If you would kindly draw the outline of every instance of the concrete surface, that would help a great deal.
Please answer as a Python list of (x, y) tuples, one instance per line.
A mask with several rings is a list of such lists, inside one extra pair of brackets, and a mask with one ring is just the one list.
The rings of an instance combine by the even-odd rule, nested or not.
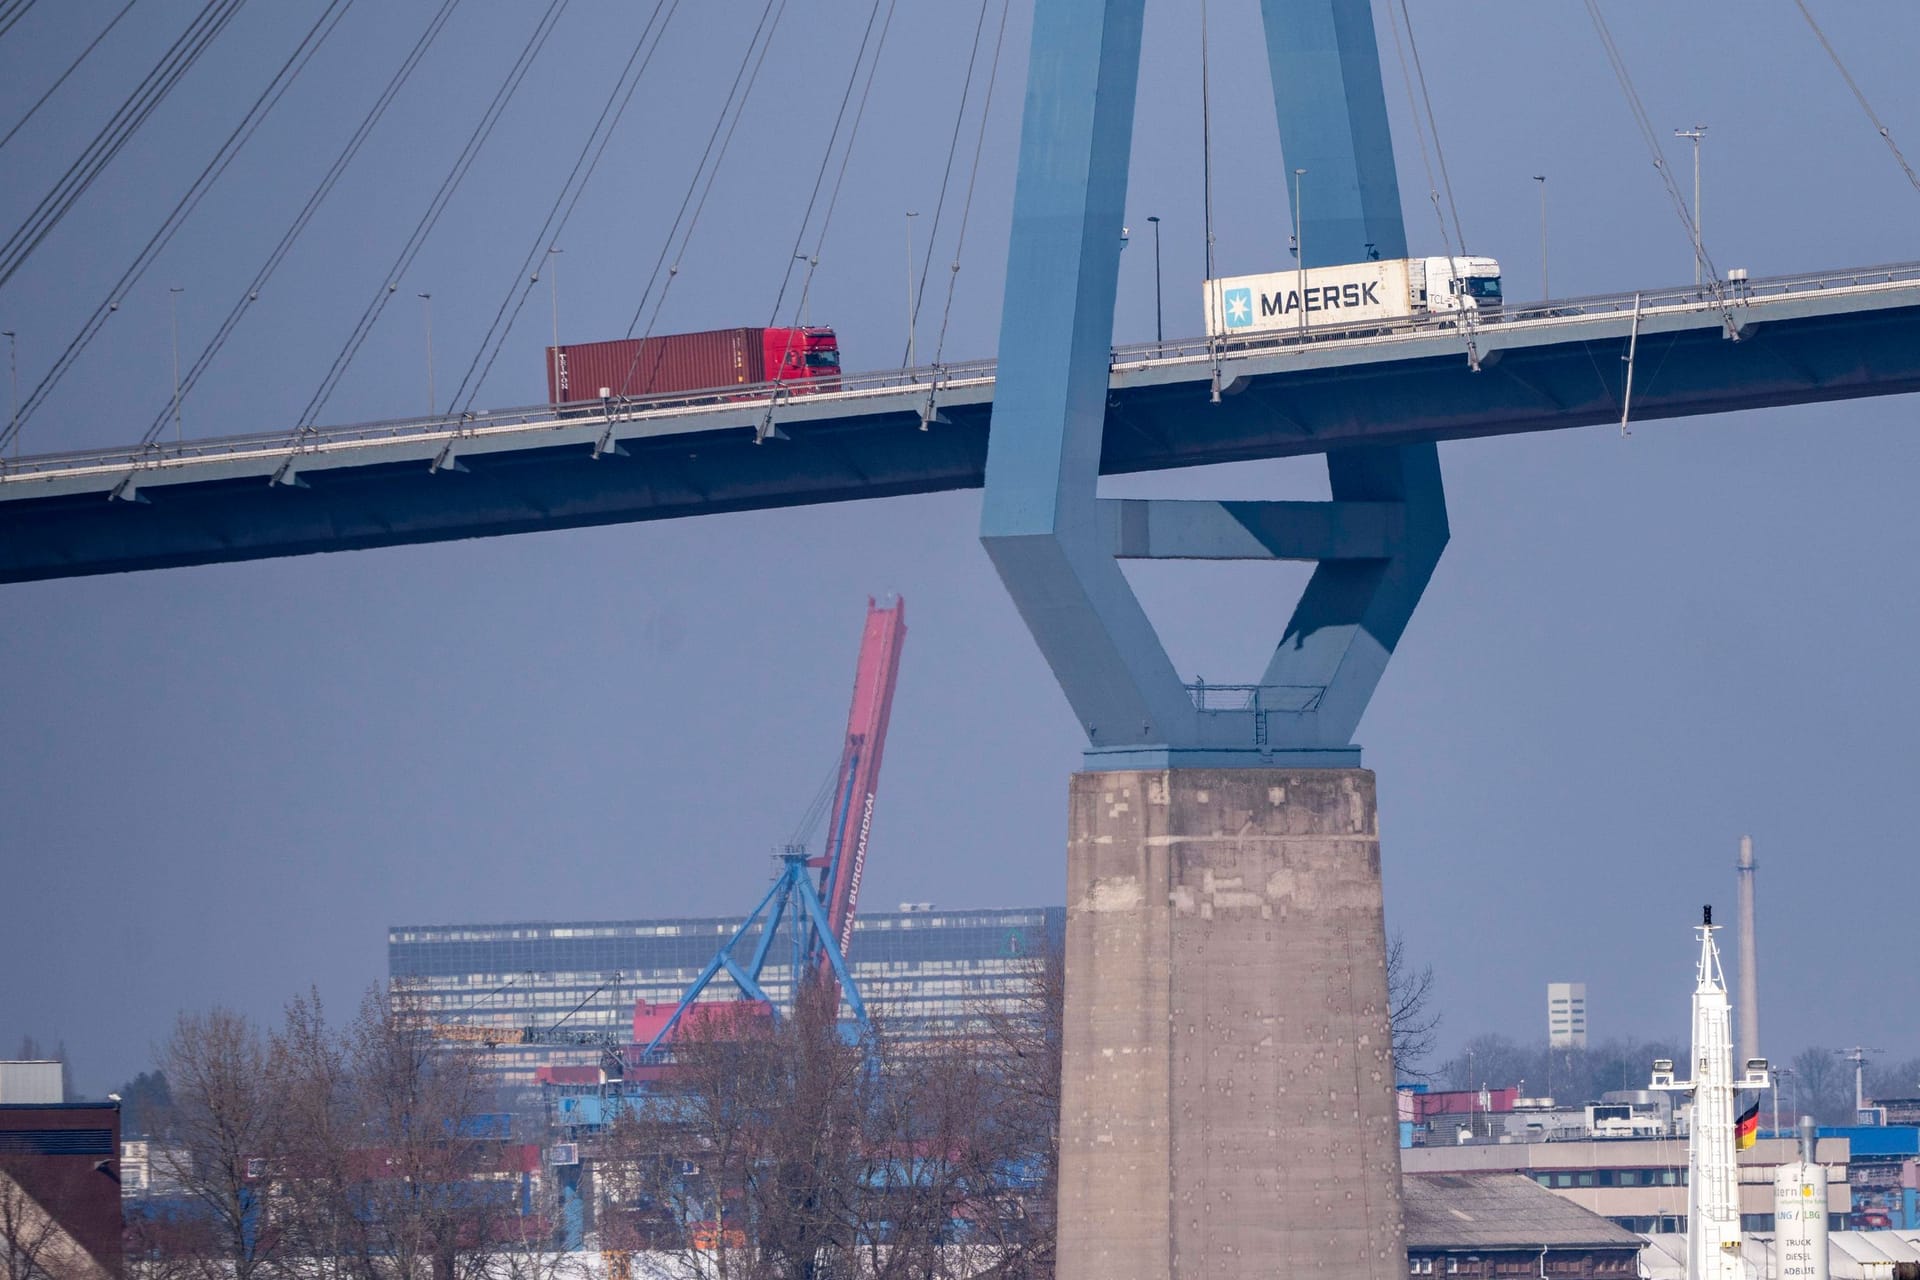
[(1233, 1280), (1303, 1275), (1401, 1280), (1406, 1268), (1385, 970), (1385, 944), (1373, 774), (1364, 770), (1195, 769), (1075, 774), (1070, 789), (1066, 995), (1058, 1277), (1062, 1280)]

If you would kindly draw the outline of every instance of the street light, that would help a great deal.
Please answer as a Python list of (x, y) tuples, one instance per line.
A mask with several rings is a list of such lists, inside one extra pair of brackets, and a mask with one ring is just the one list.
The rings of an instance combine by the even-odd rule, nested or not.
[(1539, 183), (1542, 280), (1542, 297), (1544, 301), (1550, 297), (1548, 266), (1548, 241), (1546, 191), (1546, 175), (1533, 175), (1533, 180)]
[(1153, 226), (1155, 250), (1155, 299), (1156, 321), (1156, 350), (1163, 344), (1162, 294), (1161, 286), (1160, 217), (1151, 214), (1147, 220)]
[(557, 256), (565, 251), (557, 247), (550, 247), (546, 254), (549, 266), (551, 295), (553, 345), (556, 350), (559, 346), (558, 337), (557, 265)]
[(180, 396), (179, 352), (178, 335), (177, 298), (183, 291), (183, 287), (173, 287), (169, 289), (173, 356), (173, 410), (176, 426), (176, 444), (183, 442), (183, 433)]
[(1701, 214), (1700, 143), (1708, 126), (1696, 123), (1691, 129), (1674, 131), (1674, 137), (1692, 140), (1693, 146), (1693, 162), (1694, 196), (1691, 218), (1692, 224), (1695, 272), (1694, 281), (1696, 286), (1701, 285), (1704, 259)]
[(905, 215), (906, 223), (906, 267), (907, 313), (909, 332), (908, 356), (907, 363), (909, 368), (914, 368), (916, 361), (915, 322), (916, 318), (915, 293), (913, 278), (913, 256), (912, 241), (913, 221), (918, 215), (917, 211), (907, 211)]
[(429, 417), (436, 413), (437, 400), (435, 391), (431, 303), (432, 295), (424, 292), (417, 295), (423, 302), (427, 380), (429, 392)]
[(18, 411), (17, 351), (17, 335), (15, 330), (0, 331), (0, 336), (5, 336), (9, 342), (9, 369), (12, 407), (11, 412), (9, 433), (12, 437), (16, 460), (19, 456), (20, 446)]
[(817, 265), (819, 258), (803, 253), (796, 253), (793, 258), (806, 264), (807, 270), (803, 280), (803, 289), (801, 301), (802, 328), (810, 328), (810, 283), (813, 270)]
[(1308, 171), (1304, 168), (1295, 168), (1293, 172), (1294, 178), (1294, 245), (1297, 261), (1296, 303), (1299, 311), (1299, 329), (1303, 340), (1306, 332), (1306, 310), (1304, 294), (1305, 257), (1302, 235), (1303, 223), (1301, 213), (1301, 180)]

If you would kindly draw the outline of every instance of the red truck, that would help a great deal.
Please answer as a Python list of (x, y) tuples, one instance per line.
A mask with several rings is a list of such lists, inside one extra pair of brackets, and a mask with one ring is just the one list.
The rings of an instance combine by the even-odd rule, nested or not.
[(761, 328), (745, 327), (636, 339), (625, 339), (546, 348), (550, 401), (555, 404), (679, 392), (711, 390), (768, 382), (807, 384), (793, 390), (815, 390), (838, 385), (840, 367), (837, 340), (831, 327)]

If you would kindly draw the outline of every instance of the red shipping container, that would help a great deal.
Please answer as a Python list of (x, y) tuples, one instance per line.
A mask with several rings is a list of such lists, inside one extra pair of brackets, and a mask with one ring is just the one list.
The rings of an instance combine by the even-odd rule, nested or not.
[(838, 380), (839, 366), (836, 339), (831, 329), (771, 329), (750, 327), (560, 346), (547, 348), (547, 375), (550, 401), (555, 404), (596, 400), (604, 395), (633, 397), (686, 391), (716, 390), (774, 380), (799, 381)]
[(604, 1074), (599, 1067), (589, 1066), (542, 1065), (536, 1069), (536, 1081), (543, 1084), (566, 1085), (596, 1085), (604, 1083)]

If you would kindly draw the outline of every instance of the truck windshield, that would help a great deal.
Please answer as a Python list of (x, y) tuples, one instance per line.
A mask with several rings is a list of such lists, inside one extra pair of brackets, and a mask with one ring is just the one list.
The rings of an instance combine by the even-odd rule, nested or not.
[(808, 351), (805, 357), (806, 365), (810, 368), (838, 369), (841, 365), (837, 351), (830, 350)]
[(1464, 282), (1465, 292), (1474, 298), (1497, 299), (1502, 298), (1501, 280), (1497, 277), (1469, 277)]

